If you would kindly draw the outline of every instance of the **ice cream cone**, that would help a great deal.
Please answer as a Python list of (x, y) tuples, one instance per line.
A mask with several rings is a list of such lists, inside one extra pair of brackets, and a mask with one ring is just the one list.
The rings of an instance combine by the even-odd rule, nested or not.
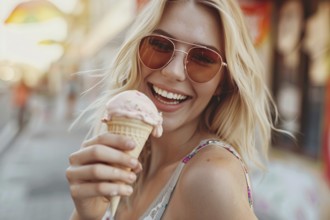
[[(139, 156), (145, 143), (149, 136), (153, 128), (153, 126), (144, 122), (140, 120), (122, 117), (114, 117), (110, 119), (112, 120), (106, 121), (106, 123), (108, 127), (108, 131), (114, 134), (124, 135), (130, 137), (135, 143), (135, 147), (132, 151), (128, 151), (127, 153), (132, 156), (136, 158)], [(111, 212), (113, 216), (115, 215), (118, 205), (120, 201), (120, 196), (114, 196), (116, 197), (111, 197), (110, 204), (111, 208)]]
[[(107, 124), (109, 132), (116, 134), (128, 136), (135, 142), (136, 146), (132, 151), (126, 152), (137, 159), (151, 132), (154, 137), (161, 137), (163, 130), (162, 125), (163, 119), (161, 114), (148, 96), (136, 90), (128, 90), (117, 94), (108, 101), (106, 105), (106, 113), (102, 121)], [(114, 217), (120, 200), (120, 196), (115, 197), (110, 197), (109, 199), (111, 203), (109, 207), (112, 216)]]

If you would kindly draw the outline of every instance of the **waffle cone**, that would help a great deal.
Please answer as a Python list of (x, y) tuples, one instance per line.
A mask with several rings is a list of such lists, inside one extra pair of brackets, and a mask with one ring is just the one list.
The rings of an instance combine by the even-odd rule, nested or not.
[[(113, 117), (112, 119), (106, 122), (107, 123), (108, 131), (114, 134), (124, 135), (129, 137), (134, 141), (136, 146), (135, 147), (132, 151), (128, 151), (127, 153), (132, 156), (136, 158), (139, 156), (145, 144), (145, 143), (149, 136), (153, 128), (152, 126), (139, 120), (120, 117)], [(111, 212), (113, 216), (114, 216), (120, 201), (120, 196), (111, 197), (110, 205), (111, 207)]]

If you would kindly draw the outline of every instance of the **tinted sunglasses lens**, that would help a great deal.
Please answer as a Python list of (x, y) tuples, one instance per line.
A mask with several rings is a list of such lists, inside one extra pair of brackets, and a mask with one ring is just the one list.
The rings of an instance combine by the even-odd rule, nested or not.
[(186, 67), (187, 73), (191, 79), (192, 80), (201, 83), (206, 82), (210, 80), (217, 74), (220, 69), (222, 64), (222, 60), (219, 54), (216, 53), (216, 52), (206, 48), (192, 48), (189, 52), (187, 56), (187, 60)]
[(148, 36), (144, 38), (143, 38), (140, 44), (139, 49), (139, 56), (142, 63), (146, 66), (151, 69), (158, 69), (162, 67), (167, 64), (170, 60), (173, 54), (174, 50), (174, 44), (169, 40), (165, 38), (158, 36)]

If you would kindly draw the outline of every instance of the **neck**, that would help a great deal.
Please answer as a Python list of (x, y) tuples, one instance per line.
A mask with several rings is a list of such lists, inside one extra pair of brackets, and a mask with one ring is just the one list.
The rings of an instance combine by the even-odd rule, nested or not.
[(198, 126), (187, 126), (184, 128), (180, 127), (180, 128), (170, 132), (165, 132), (161, 138), (151, 138), (151, 155), (149, 167), (147, 176), (152, 176), (160, 170), (177, 164), (181, 161), (181, 159), (193, 150), (199, 143), (203, 139), (211, 137), (208, 133), (199, 129)]

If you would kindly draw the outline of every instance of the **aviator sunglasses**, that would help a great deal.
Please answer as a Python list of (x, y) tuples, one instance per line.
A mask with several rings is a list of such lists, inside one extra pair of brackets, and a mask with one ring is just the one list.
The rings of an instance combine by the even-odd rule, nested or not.
[[(191, 81), (199, 83), (204, 83), (210, 80), (219, 72), (222, 66), (228, 66), (222, 59), (221, 55), (216, 51), (204, 46), (186, 42), (175, 39), (161, 35), (153, 34), (144, 37), (141, 41), (139, 47), (139, 58), (143, 65), (150, 69), (155, 70), (161, 69), (170, 63), (174, 56), (176, 51), (184, 53), (185, 55), (184, 65), (186, 74)], [(192, 46), (187, 52), (185, 51), (176, 49), (175, 42), (186, 44)]]

